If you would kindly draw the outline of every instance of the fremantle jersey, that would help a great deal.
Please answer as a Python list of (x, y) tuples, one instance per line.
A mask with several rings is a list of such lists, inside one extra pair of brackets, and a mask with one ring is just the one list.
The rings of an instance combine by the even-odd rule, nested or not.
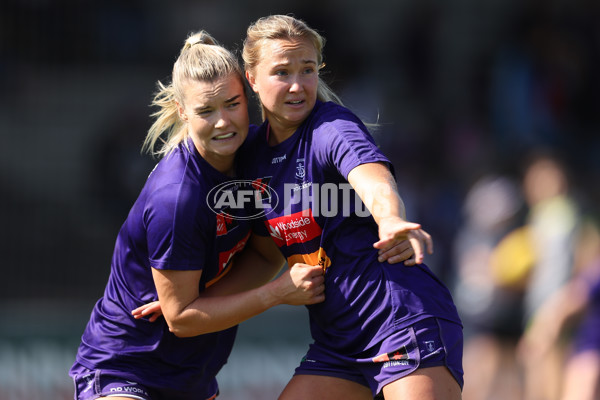
[(325, 291), (326, 301), (320, 304), (308, 306), (313, 339), (334, 349), (345, 352), (358, 352), (379, 341), (393, 331), (424, 318), (434, 316), (461, 323), (448, 290), (426, 266), (405, 267), (401, 264), (392, 265), (377, 262), (377, 250), (371, 246), (378, 240), (378, 226), (347, 181), (348, 173), (358, 165), (375, 162), (389, 163), (388, 159), (380, 152), (366, 128), (354, 114), (338, 104), (317, 102), (311, 114), (290, 138), (275, 146), (269, 147), (267, 143), (268, 125), (264, 124), (251, 133), (241, 157), (245, 166), (244, 172), (248, 178), (258, 178), (255, 182), (262, 183), (264, 188), (262, 208), (265, 216), (258, 228), (257, 233), (271, 236), (291, 265), (297, 261), (312, 265), (321, 264), (326, 271)]
[(150, 323), (145, 319), (135, 320), (131, 314), (132, 309), (158, 299), (150, 267), (167, 270), (202, 270), (200, 290), (226, 272), (235, 253), (240, 252), (249, 236), (249, 224), (242, 219), (234, 219), (228, 210), (213, 211), (207, 201), (207, 196), (214, 187), (227, 181), (227, 177), (215, 169), (202, 158), (190, 140), (187, 147), (182, 144), (169, 155), (162, 159), (153, 170), (121, 229), (116, 240), (109, 279), (103, 297), (95, 304), (75, 360), (91, 370), (118, 371), (119, 375), (151, 387), (187, 388), (200, 395), (211, 385), (214, 394), (215, 376), (225, 363), (233, 345), (237, 327), (214, 333), (188, 338), (179, 338), (169, 332), (166, 322), (162, 319)]

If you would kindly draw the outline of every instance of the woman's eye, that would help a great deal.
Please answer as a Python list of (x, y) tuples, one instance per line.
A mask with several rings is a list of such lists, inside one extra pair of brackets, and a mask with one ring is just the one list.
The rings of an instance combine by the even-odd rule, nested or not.
[(213, 110), (201, 110), (203, 111), (199, 111), (198, 110), (197, 115), (201, 116), (205, 116), (209, 115), (212, 111)]
[(228, 105), (229, 108), (234, 108), (240, 104), (240, 102), (235, 102)]
[(314, 68), (306, 68), (304, 71), (305, 74), (310, 74), (314, 72), (315, 71)]
[(280, 76), (285, 76), (287, 75), (287, 71), (279, 70), (280, 71), (276, 71), (275, 74), (275, 75)]

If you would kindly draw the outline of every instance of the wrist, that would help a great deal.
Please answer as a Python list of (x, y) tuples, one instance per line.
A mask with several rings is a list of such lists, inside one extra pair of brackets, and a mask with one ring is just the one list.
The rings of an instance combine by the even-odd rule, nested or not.
[(406, 221), (405, 219), (398, 215), (385, 215), (387, 216), (382, 216), (376, 219), (378, 226), (389, 224), (405, 223)]
[(277, 280), (268, 283), (260, 287), (259, 289), (261, 292), (261, 298), (266, 308), (270, 308), (277, 305), (283, 304), (284, 295), (282, 294), (278, 284), (277, 285)]

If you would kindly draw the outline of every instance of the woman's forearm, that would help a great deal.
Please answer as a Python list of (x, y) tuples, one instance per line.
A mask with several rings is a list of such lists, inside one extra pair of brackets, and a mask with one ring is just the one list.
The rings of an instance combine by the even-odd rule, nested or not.
[(187, 280), (193, 273), (178, 271), (167, 271), (153, 270), (163, 314), (171, 332), (180, 337), (189, 337), (218, 331), (232, 327), (270, 308), (280, 304), (301, 305), (318, 303), (324, 300), (324, 280), (322, 268), (318, 266), (311, 266), (304, 264), (295, 264), (276, 279), (257, 288), (235, 294), (205, 297), (188, 290)]
[(387, 251), (405, 240), (409, 241), (414, 251), (414, 256), (405, 262), (405, 266), (423, 263), (425, 252), (431, 254), (433, 250), (433, 243), (429, 234), (422, 229), (420, 224), (406, 221), (406, 214), (404, 204), (397, 190), (395, 180), (393, 176), (386, 165), (382, 163), (366, 163), (358, 166), (351, 170), (348, 176), (348, 180), (370, 212), (378, 226), (379, 236), (379, 241), (372, 245), (381, 251)]
[(348, 176), (348, 180), (361, 199), (365, 206), (378, 224), (383, 219), (389, 217), (395, 217), (405, 219), (406, 214), (404, 203), (398, 193), (395, 179), (385, 164), (377, 163), (369, 163), (358, 166), (351, 171)]
[(237, 294), (223, 296), (199, 297), (179, 313), (168, 320), (170, 330), (178, 337), (190, 337), (222, 330), (232, 327), (281, 303), (282, 299), (273, 292), (270, 283), (260, 287)]

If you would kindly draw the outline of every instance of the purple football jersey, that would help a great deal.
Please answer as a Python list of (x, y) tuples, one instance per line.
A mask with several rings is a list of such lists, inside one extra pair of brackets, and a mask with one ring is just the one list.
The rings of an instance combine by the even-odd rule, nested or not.
[(243, 248), (249, 236), (249, 224), (242, 219), (231, 218), (231, 213), (216, 213), (207, 202), (209, 190), (230, 179), (211, 166), (199, 154), (190, 139), (160, 161), (152, 172), (121, 229), (116, 240), (110, 274), (103, 297), (96, 303), (84, 333), (76, 358), (77, 362), (89, 369), (111, 372), (151, 387), (171, 388), (201, 394), (209, 387), (214, 388), (216, 375), (228, 358), (234, 341), (237, 327), (214, 333), (188, 338), (179, 338), (172, 334), (163, 318), (153, 323), (145, 319), (135, 320), (130, 311), (144, 304), (158, 299), (150, 267), (168, 270), (202, 270), (200, 290), (227, 271), (232, 256)]
[(268, 124), (264, 124), (253, 131), (242, 152), (245, 173), (248, 178), (257, 178), (274, 192), (264, 198), (273, 200), (264, 206), (266, 216), (257, 233), (271, 236), (291, 265), (296, 262), (322, 265), (326, 272), (326, 301), (320, 304), (308, 306), (313, 339), (333, 349), (347, 354), (356, 353), (380, 341), (394, 331), (427, 317), (437, 317), (461, 323), (448, 288), (424, 265), (410, 267), (377, 262), (378, 252), (372, 246), (378, 239), (378, 226), (347, 180), (348, 173), (354, 168), (365, 163), (384, 162), (394, 171), (389, 161), (378, 148), (364, 124), (350, 111), (338, 104), (317, 102), (313, 111), (293, 135), (278, 145), (270, 147), (267, 143)]

